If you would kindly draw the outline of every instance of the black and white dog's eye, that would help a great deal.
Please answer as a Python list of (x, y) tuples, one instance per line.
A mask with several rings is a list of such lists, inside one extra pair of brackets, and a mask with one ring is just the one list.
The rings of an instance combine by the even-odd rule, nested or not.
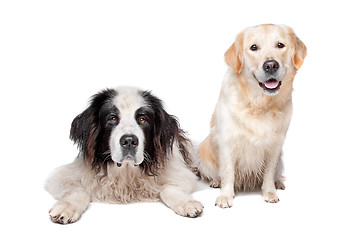
[(253, 51), (257, 51), (258, 49), (257, 45), (256, 44), (252, 44), (254, 45), (251, 45), (250, 50)]
[(138, 123), (141, 125), (146, 123), (146, 118), (144, 117), (139, 117), (138, 119)]
[(116, 116), (111, 116), (109, 119), (109, 120), (111, 123), (115, 123), (118, 122), (118, 117)]
[(286, 46), (282, 43), (280, 41), (277, 45), (278, 49), (279, 47), (280, 49), (285, 47)]

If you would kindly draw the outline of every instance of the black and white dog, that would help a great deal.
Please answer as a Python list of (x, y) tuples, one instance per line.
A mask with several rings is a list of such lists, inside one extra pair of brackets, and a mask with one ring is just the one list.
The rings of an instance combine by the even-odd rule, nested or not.
[(152, 201), (161, 200), (176, 213), (182, 216), (195, 217), (201, 214), (204, 206), (199, 202), (192, 199), (191, 194), (195, 189), (196, 177), (189, 168), (193, 154), (192, 145), (180, 128), (176, 119), (165, 111), (160, 100), (149, 92), (129, 87), (120, 87), (122, 88), (104, 90), (93, 96), (87, 109), (73, 120), (69, 137), (78, 145), (80, 153), (73, 163), (60, 167), (46, 183), (46, 189), (58, 200), (50, 211), (50, 217), (55, 222), (64, 224), (76, 222), (92, 201), (111, 203), (127, 203), (141, 201)]

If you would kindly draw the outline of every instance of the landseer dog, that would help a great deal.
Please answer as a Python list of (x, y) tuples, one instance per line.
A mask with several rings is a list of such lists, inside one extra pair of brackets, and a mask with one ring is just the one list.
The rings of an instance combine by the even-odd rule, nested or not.
[(285, 188), (281, 177), (282, 171), (282, 148), (289, 125), (292, 113), (292, 96), (293, 82), (296, 72), (302, 65), (307, 52), (306, 48), (302, 41), (297, 37), (292, 29), (286, 26), (268, 24), (248, 28), (238, 34), (235, 41), (225, 53), (225, 60), (229, 67), (223, 81), (219, 97), (210, 124), (211, 128), (210, 133), (200, 145), (198, 150), (201, 160), (197, 165), (204, 178), (210, 181), (210, 185), (214, 187), (221, 187), (220, 195), (216, 198), (216, 205), (222, 208), (232, 207), (235, 192), (261, 190), (265, 201), (274, 203), (279, 201), (276, 190)]
[(180, 128), (177, 119), (165, 111), (161, 101), (149, 92), (129, 87), (120, 87), (120, 88), (103, 90), (92, 97), (88, 108), (74, 119), (71, 126), (70, 137), (79, 147), (80, 152), (73, 163), (63, 166), (56, 170), (53, 176), (49, 178), (46, 184), (46, 189), (58, 200), (50, 211), (50, 216), (53, 221), (63, 224), (76, 222), (92, 201), (111, 203), (126, 203), (142, 201), (155, 201), (160, 199), (176, 213), (182, 216), (195, 217), (201, 214), (204, 206), (199, 202), (192, 199), (191, 194), (195, 189), (197, 178), (189, 168), (194, 154), (191, 143)]

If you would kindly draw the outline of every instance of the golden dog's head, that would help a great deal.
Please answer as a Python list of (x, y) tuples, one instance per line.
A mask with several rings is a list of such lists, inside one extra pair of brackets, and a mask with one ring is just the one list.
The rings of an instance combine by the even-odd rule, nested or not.
[(266, 24), (253, 27), (246, 29), (237, 36), (235, 41), (225, 54), (225, 60), (230, 67), (232, 67), (235, 73), (240, 74), (253, 85), (257, 85), (266, 95), (275, 95), (279, 93), (282, 84), (289, 84), (297, 71), (302, 65), (307, 53), (306, 47), (302, 41), (297, 37), (292, 29), (286, 26)]

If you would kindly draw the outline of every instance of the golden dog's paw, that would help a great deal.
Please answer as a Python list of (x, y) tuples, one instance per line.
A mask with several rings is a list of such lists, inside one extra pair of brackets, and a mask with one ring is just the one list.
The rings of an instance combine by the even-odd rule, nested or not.
[(225, 195), (221, 195), (217, 197), (216, 201), (215, 206), (219, 206), (221, 208), (229, 208), (233, 206), (233, 197)]
[(50, 209), (49, 214), (52, 221), (57, 223), (64, 224), (73, 223), (77, 221), (80, 218), (81, 214), (74, 206), (67, 202), (61, 201), (59, 201)]
[(194, 168), (191, 168), (192, 172), (200, 179), (201, 178), (201, 174), (200, 170), (196, 167), (192, 167)]
[(285, 186), (283, 182), (279, 180), (275, 182), (275, 188), (278, 189), (285, 190)]
[(210, 180), (210, 187), (215, 188), (220, 188), (221, 182), (218, 180), (212, 179), (214, 180)]
[(181, 216), (189, 217), (193, 218), (199, 216), (203, 211), (204, 206), (198, 201), (194, 200), (191, 200), (181, 203), (172, 210), (176, 211), (174, 212)]
[(279, 199), (276, 193), (274, 192), (263, 192), (263, 197), (266, 202), (271, 203), (276, 203), (280, 200)]
[(215, 188), (219, 188), (221, 184), (221, 181), (213, 178), (212, 177), (204, 176), (203, 176), (205, 180), (205, 181), (209, 182), (210, 186), (210, 187)]

